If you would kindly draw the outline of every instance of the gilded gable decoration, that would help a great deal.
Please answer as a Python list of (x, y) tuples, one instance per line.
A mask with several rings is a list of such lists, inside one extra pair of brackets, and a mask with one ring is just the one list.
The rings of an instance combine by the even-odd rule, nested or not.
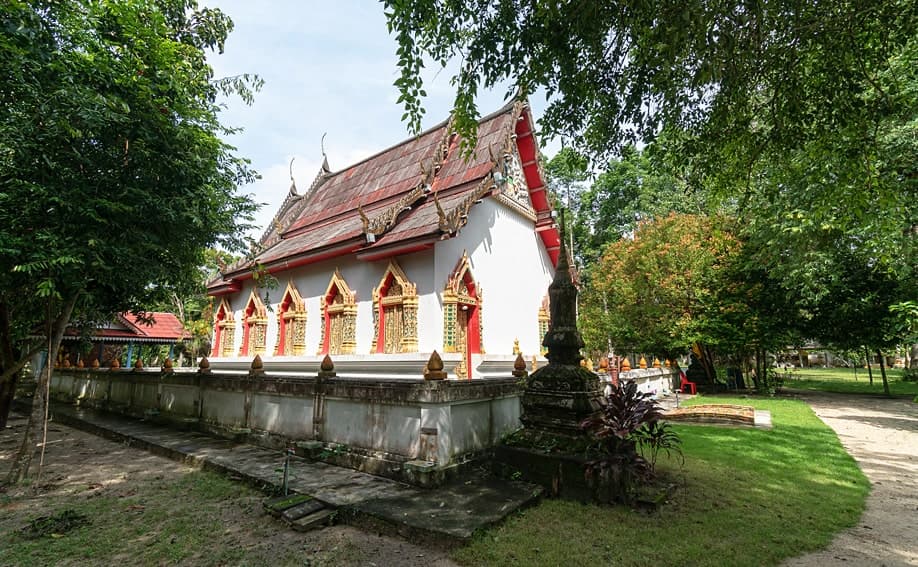
[(428, 160), (418, 161), (419, 176), (415, 186), (395, 203), (385, 208), (371, 219), (358, 204), (357, 208), (368, 242), (373, 242), (396, 224), (400, 215), (409, 211), (418, 204), (424, 201), (431, 192), (434, 179), (449, 155), (450, 148), (456, 137), (453, 131), (452, 119), (443, 131), (432, 157)]
[(493, 180), (489, 177), (485, 177), (479, 183), (475, 189), (469, 193), (457, 204), (448, 211), (444, 210), (437, 196), (433, 195), (438, 216), (438, 226), (441, 232), (447, 235), (454, 235), (463, 227), (467, 224), (469, 211), (473, 205), (479, 202), (485, 197), (490, 194), (493, 187)]
[(268, 317), (267, 316), (267, 310), (263, 302), (254, 289), (250, 294), (249, 298), (243, 311), (243, 339), (239, 355), (243, 356), (255, 354), (256, 355), (265, 355)]
[(297, 217), (306, 204), (308, 198), (323, 181), (331, 174), (326, 157), (314, 180), (305, 194), (298, 193), (293, 174), (293, 158), (290, 162), (290, 175), (291, 185), (283, 203), (267, 227), (259, 242), (260, 248), (266, 249), (278, 242), (282, 234)]
[(300, 356), (305, 354), (305, 340), (307, 316), (304, 301), (291, 281), (287, 286), (278, 307), (277, 313), (278, 329), (275, 356)]
[(212, 355), (227, 357), (233, 355), (233, 347), (235, 335), (235, 323), (234, 314), (227, 301), (226, 298), (222, 298), (215, 314), (214, 335), (214, 342), (212, 348)]
[(418, 352), (417, 319), (418, 299), (416, 285), (410, 281), (397, 263), (390, 262), (377, 287), (373, 289), (374, 337), (370, 353), (395, 353)]
[(321, 330), (320, 348), (318, 354), (354, 354), (356, 350), (356, 317), (357, 313), (356, 296), (346, 283), (338, 270), (336, 269), (326, 290), (320, 301), (320, 307), (323, 319)]
[(500, 151), (499, 157), (495, 159), (493, 150), (489, 149), (494, 167), (492, 171), (492, 179), (499, 192), (494, 196), (498, 201), (521, 213), (532, 221), (537, 221), (537, 214), (530, 199), (529, 190), (516, 144), (517, 136), (513, 128), (524, 109), (522, 101), (517, 101), (513, 109), (513, 119), (509, 125), (505, 127), (503, 135), (504, 144)]

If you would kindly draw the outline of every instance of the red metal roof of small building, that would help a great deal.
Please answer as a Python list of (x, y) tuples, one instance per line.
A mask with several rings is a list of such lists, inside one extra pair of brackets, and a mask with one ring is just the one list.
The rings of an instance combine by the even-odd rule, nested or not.
[[(121, 313), (117, 317), (114, 326), (99, 328), (92, 331), (91, 338), (95, 340), (109, 340), (121, 342), (157, 342), (161, 343), (176, 342), (191, 338), (190, 333), (185, 330), (181, 322), (174, 314), (165, 312), (147, 312), (142, 314)], [(80, 334), (76, 329), (68, 329), (66, 336), (72, 338)]]
[[(523, 101), (515, 101), (480, 121), (476, 146), (471, 156), (466, 156), (448, 121), (338, 172), (331, 172), (325, 163), (309, 190), (300, 196), (294, 186), (260, 241), (261, 251), (254, 259), (271, 273), (355, 252), (360, 259), (373, 260), (433, 246), (435, 241), (453, 236), (464, 224), (469, 208), (495, 192), (493, 177), (498, 158), (509, 144), (516, 144), (535, 218), (536, 227), (553, 262), (557, 261), (559, 243), (539, 164), (528, 105)], [(207, 284), (210, 295), (222, 295), (240, 290), (240, 281), (252, 277), (251, 262), (241, 262), (226, 269), (223, 275)]]

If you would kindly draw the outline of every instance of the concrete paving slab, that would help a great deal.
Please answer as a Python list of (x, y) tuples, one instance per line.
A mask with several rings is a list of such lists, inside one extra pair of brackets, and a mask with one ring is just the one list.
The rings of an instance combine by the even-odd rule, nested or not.
[[(309, 495), (332, 508), (340, 508), (345, 518), (372, 518), (396, 528), (397, 533), (412, 533), (454, 541), (466, 540), (476, 532), (537, 501), (542, 496), (542, 488), (528, 483), (498, 479), (480, 472), (472, 473), (448, 485), (436, 488), (420, 488), (347, 468), (291, 457), (288, 474), (288, 485), (291, 492)], [(262, 487), (281, 490), (285, 452), (235, 442), (202, 433), (176, 430), (154, 423), (99, 411), (52, 403), (52, 419), (111, 439), (120, 440), (170, 458), (225, 473)]]

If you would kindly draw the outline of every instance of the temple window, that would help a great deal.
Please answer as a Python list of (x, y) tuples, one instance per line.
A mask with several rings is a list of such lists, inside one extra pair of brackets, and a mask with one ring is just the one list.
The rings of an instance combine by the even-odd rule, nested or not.
[(223, 357), (232, 356), (235, 331), (235, 322), (233, 312), (225, 298), (221, 300), (215, 315), (214, 332), (214, 337), (212, 349), (212, 356), (221, 356)]
[(224, 297), (217, 308), (217, 312), (214, 316), (214, 343), (210, 350), (210, 356), (233, 356), (233, 342), (236, 337), (236, 322), (233, 316), (233, 311)]
[(391, 261), (379, 284), (373, 291), (374, 338), (371, 348), (371, 353), (398, 353), (417, 352), (418, 347), (417, 328), (417, 316), (418, 298), (415, 284), (411, 283), (398, 265)]
[(279, 304), (277, 313), (278, 329), (275, 356), (301, 356), (305, 354), (305, 339), (307, 315), (304, 301), (296, 288), (292, 283), (289, 283)]
[(347, 285), (340, 273), (336, 270), (325, 293), (321, 299), (320, 306), (323, 318), (322, 335), (318, 354), (354, 354), (356, 350), (356, 318), (357, 310), (355, 294)]
[(243, 335), (242, 344), (240, 349), (239, 356), (257, 355), (261, 355), (265, 354), (266, 348), (266, 340), (268, 319), (266, 307), (261, 299), (253, 290), (250, 295), (243, 312)]
[(455, 372), (461, 378), (471, 377), (471, 355), (483, 352), (481, 343), (482, 331), (482, 319), (481, 315), (482, 295), (481, 288), (474, 279), (470, 269), (470, 263), (467, 253), (464, 254), (448, 279), (443, 295), (444, 315), (444, 352), (459, 352), (465, 354)]
[(540, 354), (544, 356), (547, 352), (547, 348), (542, 344), (548, 332), (550, 316), (548, 294), (543, 299), (538, 312), (538, 323), (539, 343)]

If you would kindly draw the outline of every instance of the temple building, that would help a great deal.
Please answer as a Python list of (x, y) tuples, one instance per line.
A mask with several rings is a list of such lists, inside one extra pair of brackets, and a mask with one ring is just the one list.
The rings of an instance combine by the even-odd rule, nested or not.
[[(208, 285), (208, 293), (216, 299), (211, 367), (216, 371), (244, 368), (259, 354), (266, 370), (312, 371), (325, 354), (331, 355), (341, 376), (406, 375), (418, 377), (432, 350), (440, 351), (450, 379), (508, 375), (517, 351), (528, 358), (539, 354), (548, 319), (547, 291), (559, 253), (559, 236), (540, 166), (531, 113), (526, 102), (518, 99), (480, 121), (477, 143), (469, 156), (448, 121), (335, 173), (326, 161), (309, 189), (300, 194), (294, 185), (261, 239), (254, 259), (232, 265)], [(258, 285), (271, 279), (273, 286)]]

